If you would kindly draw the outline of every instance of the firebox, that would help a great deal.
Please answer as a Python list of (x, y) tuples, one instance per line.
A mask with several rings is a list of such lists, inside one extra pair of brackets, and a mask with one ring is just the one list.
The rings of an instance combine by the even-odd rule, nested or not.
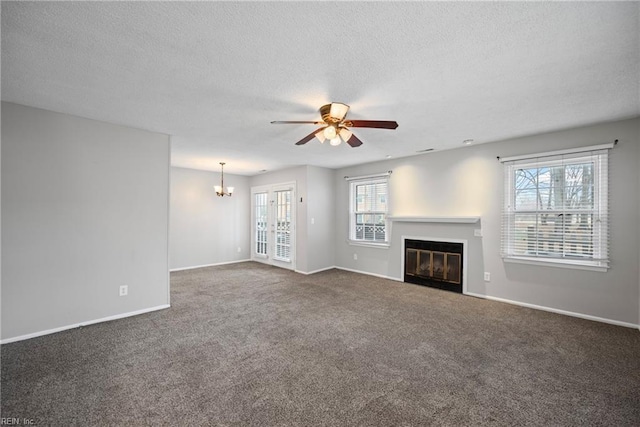
[(405, 244), (405, 259), (404, 282), (411, 283), (462, 293), (463, 243), (416, 240), (406, 239)]

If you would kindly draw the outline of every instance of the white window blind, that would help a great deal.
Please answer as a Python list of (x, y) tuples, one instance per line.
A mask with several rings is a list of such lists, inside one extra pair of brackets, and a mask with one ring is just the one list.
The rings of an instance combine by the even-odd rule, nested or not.
[(351, 207), (350, 212), (350, 240), (354, 241), (376, 243), (388, 243), (388, 223), (387, 219), (388, 209), (388, 176), (383, 177), (371, 178), (351, 181), (350, 186)]
[(592, 150), (579, 149), (573, 152), (566, 151), (500, 160), (504, 163), (504, 196), (501, 251), (505, 259), (538, 261), (575, 266), (607, 268), (609, 264), (608, 162), (609, 150), (599, 146)]

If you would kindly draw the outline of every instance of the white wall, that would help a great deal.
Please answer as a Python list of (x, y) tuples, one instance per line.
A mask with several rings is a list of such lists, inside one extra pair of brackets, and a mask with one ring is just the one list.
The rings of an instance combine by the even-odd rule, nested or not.
[[(168, 204), (170, 144), (168, 136), (58, 113), (2, 102), (2, 203), (2, 341), (130, 313), (164, 307), (169, 303), (168, 256)], [(129, 285), (129, 296), (119, 297), (120, 285)]]
[(218, 197), (213, 187), (220, 184), (220, 173), (173, 167), (171, 171), (170, 250), (170, 269), (178, 269), (246, 260), (250, 258), (250, 196), (249, 177), (225, 174), (225, 186), (234, 186), (233, 196)]
[[(485, 144), (341, 169), (335, 172), (336, 198), (336, 264), (341, 267), (400, 279), (401, 265), (400, 234), (416, 234), (437, 237), (468, 237), (470, 243), (469, 292), (629, 324), (639, 324), (640, 279), (638, 270), (640, 225), (638, 220), (640, 205), (638, 188), (640, 163), (639, 118), (494, 143)], [(611, 253), (611, 268), (605, 273), (549, 267), (504, 263), (500, 256), (500, 216), (503, 193), (503, 168), (496, 158), (612, 142), (619, 139), (619, 145), (612, 150), (610, 159)], [(472, 227), (436, 224), (424, 225), (394, 223), (392, 229), (391, 245), (389, 249), (366, 248), (349, 245), (346, 240), (348, 233), (348, 184), (342, 177), (378, 173), (393, 169), (390, 181), (391, 214), (401, 216), (481, 216), (482, 238), (473, 238)], [(491, 272), (491, 282), (483, 282), (483, 271)], [(358, 253), (358, 260), (353, 260), (353, 253)]]

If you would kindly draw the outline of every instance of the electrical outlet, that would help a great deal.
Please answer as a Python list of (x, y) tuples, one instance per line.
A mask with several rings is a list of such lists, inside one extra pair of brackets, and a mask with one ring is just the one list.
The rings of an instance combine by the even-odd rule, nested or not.
[(241, 251), (241, 247), (238, 247), (237, 250), (238, 253), (242, 252)]
[(315, 223), (315, 218), (311, 218), (311, 225), (314, 225)]
[(119, 289), (119, 296), (124, 296), (128, 295), (128, 286), (126, 285), (121, 285)]
[(490, 280), (490, 272), (484, 272), (484, 281), (489, 282)]
[(474, 229), (474, 236), (477, 237), (482, 237), (482, 230), (480, 229)]
[(356, 260), (358, 259), (357, 253), (354, 253), (353, 255), (353, 259)]

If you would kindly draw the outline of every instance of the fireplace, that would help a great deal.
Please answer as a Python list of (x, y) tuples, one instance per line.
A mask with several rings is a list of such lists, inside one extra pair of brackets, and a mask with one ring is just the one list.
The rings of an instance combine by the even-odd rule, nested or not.
[(404, 249), (405, 253), (404, 278), (405, 282), (461, 293), (463, 288), (463, 243), (406, 239)]

